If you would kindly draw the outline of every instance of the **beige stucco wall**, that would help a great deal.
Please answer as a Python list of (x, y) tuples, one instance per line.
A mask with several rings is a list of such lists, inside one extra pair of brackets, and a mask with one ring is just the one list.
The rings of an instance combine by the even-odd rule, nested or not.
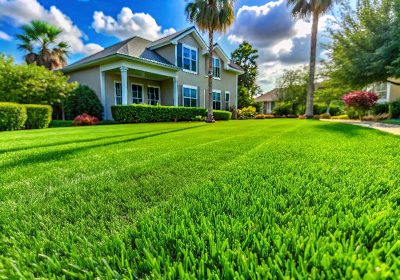
[(72, 82), (78, 82), (82, 85), (86, 85), (88, 86), (95, 91), (100, 100), (101, 100), (100, 84), (100, 71), (99, 67), (94, 67), (92, 68), (91, 68), (74, 72), (68, 74), (70, 77), (69, 81)]
[[(397, 84), (390, 83), (390, 101), (394, 101), (400, 99), (400, 85), (395, 85)], [(398, 83), (400, 83), (400, 80), (396, 80), (394, 79), (391, 81)]]
[(172, 44), (171, 44), (164, 46), (155, 50), (157, 53), (166, 59), (171, 63), (175, 65), (176, 61), (176, 46)]

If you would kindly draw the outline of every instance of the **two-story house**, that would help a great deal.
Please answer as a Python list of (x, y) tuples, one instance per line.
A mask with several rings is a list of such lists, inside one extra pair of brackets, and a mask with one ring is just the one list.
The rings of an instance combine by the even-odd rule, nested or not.
[[(104, 107), (104, 119), (112, 119), (110, 106), (120, 104), (124, 105), (138, 103), (156, 105), (207, 107), (208, 101), (207, 87), (208, 59), (208, 50), (207, 45), (202, 37), (195, 27), (191, 27), (155, 41), (151, 41), (136, 36), (122, 41), (66, 67), (62, 71), (70, 76), (70, 81), (76, 81), (91, 88), (96, 92)], [(231, 61), (219, 44), (215, 44), (215, 50), (213, 56), (213, 108), (219, 110), (227, 110), (231, 107), (237, 108), (237, 77), (244, 72), (240, 67)]]

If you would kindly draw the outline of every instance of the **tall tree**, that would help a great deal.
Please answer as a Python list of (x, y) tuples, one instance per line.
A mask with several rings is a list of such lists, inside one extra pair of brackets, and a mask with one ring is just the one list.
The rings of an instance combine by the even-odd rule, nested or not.
[(62, 32), (62, 30), (44, 21), (38, 20), (34, 20), (29, 24), (22, 26), (23, 33), (16, 36), (20, 41), (19, 48), (26, 53), (24, 58), (27, 64), (31, 64), (35, 63), (40, 66), (43, 66), (51, 70), (64, 67), (67, 63), (68, 47), (67, 43), (59, 40), (59, 37)]
[(400, 73), (400, 0), (391, 1), (381, 0), (360, 0), (355, 10), (347, 3), (342, 3), (341, 12), (338, 22), (338, 28), (331, 30), (332, 43), (331, 46), (331, 56), (332, 70), (329, 77), (355, 89), (359, 89), (373, 82), (386, 81), (387, 78), (394, 76), (399, 77)]
[(238, 89), (239, 94), (238, 99), (238, 108), (246, 107), (252, 104), (253, 96), (259, 92), (261, 88), (257, 85), (256, 81), (258, 74), (258, 66), (256, 61), (259, 56), (258, 54), (258, 50), (253, 48), (249, 42), (245, 41), (240, 44), (238, 48), (232, 52), (231, 56), (233, 61), (240, 66), (244, 70), (244, 74), (238, 76)]
[(292, 12), (293, 16), (300, 18), (305, 18), (312, 17), (311, 43), (310, 54), (309, 77), (308, 81), (306, 111), (305, 115), (309, 118), (313, 116), (313, 102), (315, 86), (314, 82), (315, 76), (316, 57), (318, 28), (319, 17), (327, 12), (333, 5), (334, 0), (288, 0), (287, 4), (292, 7)]
[(189, 21), (197, 25), (200, 30), (204, 32), (208, 32), (209, 37), (209, 41), (208, 82), (208, 107), (207, 122), (214, 122), (212, 101), (213, 67), (213, 56), (214, 48), (213, 37), (215, 32), (224, 33), (232, 24), (234, 20), (234, 4), (235, 0), (193, 0), (187, 4), (185, 11)]

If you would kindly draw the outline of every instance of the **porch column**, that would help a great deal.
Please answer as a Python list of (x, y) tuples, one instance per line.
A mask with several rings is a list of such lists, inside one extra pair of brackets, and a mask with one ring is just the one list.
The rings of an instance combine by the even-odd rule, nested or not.
[(124, 66), (122, 66), (120, 67), (121, 77), (122, 97), (122, 105), (127, 105), (128, 103), (128, 95), (127, 97), (128, 89), (128, 81), (127, 74), (128, 68)]
[(179, 104), (178, 99), (179, 101), (178, 96), (178, 88), (177, 77), (173, 77), (173, 92), (174, 106), (178, 106)]

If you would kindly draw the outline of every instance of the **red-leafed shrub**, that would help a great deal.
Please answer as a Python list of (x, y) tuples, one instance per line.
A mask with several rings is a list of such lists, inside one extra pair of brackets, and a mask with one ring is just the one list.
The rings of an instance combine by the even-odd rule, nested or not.
[(84, 113), (80, 115), (76, 116), (72, 123), (73, 125), (78, 126), (95, 125), (99, 123), (99, 122), (98, 118), (87, 114), (85, 113)]
[(353, 108), (354, 109), (359, 112), (360, 117), (364, 116), (366, 112), (372, 108), (375, 104), (378, 101), (379, 97), (376, 93), (364, 91), (354, 91), (345, 95), (343, 98), (344, 103), (349, 107)]

